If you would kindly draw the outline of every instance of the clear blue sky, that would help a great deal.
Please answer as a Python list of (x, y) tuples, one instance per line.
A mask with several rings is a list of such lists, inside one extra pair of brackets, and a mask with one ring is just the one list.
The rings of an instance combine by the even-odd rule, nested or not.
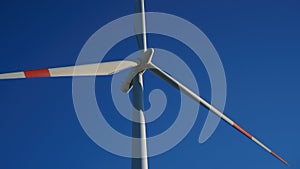
[[(300, 60), (300, 3), (295, 0), (285, 1), (273, 0), (257, 1), (205, 1), (189, 0), (181, 1), (175, 0), (153, 1), (147, 0), (146, 5), (147, 11), (165, 12), (179, 16), (195, 24), (208, 36), (217, 50), (223, 63), (227, 79), (227, 99), (225, 113), (266, 144), (290, 163), (289, 169), (300, 168), (299, 124), (300, 114), (298, 109), (300, 92), (299, 66)], [(77, 119), (72, 100), (72, 78), (60, 78), (58, 79), (37, 79), (0, 81), (0, 168), (11, 169), (27, 168), (32, 169), (99, 169), (130, 168), (130, 159), (116, 156), (105, 151), (92, 142), (82, 129)], [(33, 1), (0, 1), (0, 72), (5, 72), (36, 69), (74, 64), (83, 45), (93, 33), (108, 22), (135, 11), (135, 0), (85, 1), (48, 1)], [(233, 169), (238, 168), (266, 168), (273, 169), (286, 168), (280, 162), (222, 121), (213, 136), (203, 144), (197, 142), (207, 112), (201, 107), (196, 123), (185, 139), (173, 149), (161, 155), (149, 159), (149, 168), (171, 168), (175, 169), (190, 168), (208, 168), (212, 169), (227, 168)], [(180, 43), (158, 36), (149, 36), (149, 46), (162, 48), (176, 52), (175, 48), (182, 47), (177, 53), (188, 63), (192, 65), (193, 73), (197, 72), (197, 80), (201, 82), (199, 90), (204, 98), (210, 99), (210, 85), (203, 65), (194, 61), (185, 55), (184, 48)], [(97, 96), (105, 95), (109, 99), (104, 103), (106, 111), (112, 109), (112, 115), (106, 115), (112, 126), (124, 133), (130, 132), (130, 123), (116, 113), (107, 90), (111, 79), (100, 77), (96, 81), (99, 86), (96, 90)], [(151, 123), (148, 127), (149, 135), (154, 135), (166, 129), (176, 118), (176, 109), (169, 105), (165, 113), (157, 122)], [(146, 82), (146, 93), (158, 86), (165, 90), (170, 104), (178, 102), (174, 96), (179, 96), (175, 90), (158, 81), (159, 80), (149, 73), (145, 74)], [(126, 43), (120, 43), (104, 59), (111, 60), (138, 50), (133, 38)]]

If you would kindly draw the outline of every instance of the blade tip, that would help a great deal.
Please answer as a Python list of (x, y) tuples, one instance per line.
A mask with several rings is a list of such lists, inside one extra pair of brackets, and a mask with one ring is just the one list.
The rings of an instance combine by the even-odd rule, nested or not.
[(279, 156), (273, 152), (271, 152), (271, 154), (283, 163), (287, 166), (289, 165), (288, 162), (287, 162)]

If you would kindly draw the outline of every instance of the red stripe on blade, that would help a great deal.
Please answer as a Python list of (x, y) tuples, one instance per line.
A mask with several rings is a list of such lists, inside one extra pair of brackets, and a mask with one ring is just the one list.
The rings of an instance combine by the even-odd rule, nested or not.
[(50, 77), (50, 74), (48, 69), (43, 69), (41, 70), (36, 70), (28, 71), (24, 71), (25, 77), (28, 78), (35, 78), (46, 77)]
[(251, 135), (239, 126), (237, 124), (233, 124), (233, 127), (242, 133), (247, 137), (250, 139), (252, 139), (252, 135)]
[(271, 152), (271, 154), (282, 162), (286, 165), (288, 165), (288, 163), (276, 154), (273, 152)]

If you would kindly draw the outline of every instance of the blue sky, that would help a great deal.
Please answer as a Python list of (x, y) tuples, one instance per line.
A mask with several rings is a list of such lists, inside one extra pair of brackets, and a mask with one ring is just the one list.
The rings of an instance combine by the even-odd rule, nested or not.
[[(146, 1), (146, 10), (173, 14), (188, 20), (197, 26), (207, 35), (220, 55), (225, 70), (227, 81), (227, 98), (225, 113), (289, 162), (292, 169), (300, 167), (299, 151), (300, 151), (298, 130), (300, 126), (298, 120), (300, 116), (298, 108), (300, 91), (299, 66), (300, 46), (300, 3), (296, 1), (283, 1), (275, 0), (243, 2), (239, 1), (203, 1), (189, 0), (183, 1), (166, 0), (162, 1)], [(90, 169), (103, 168), (107, 169), (120, 168), (130, 168), (130, 159), (117, 156), (103, 150), (90, 140), (81, 127), (77, 119), (72, 100), (72, 78), (60, 78), (58, 79), (37, 79), (0, 81), (0, 168), (13, 169), (19, 168), (72, 169), (83, 168)], [(94, 32), (109, 22), (125, 15), (132, 14), (135, 10), (135, 0), (85, 1), (63, 1), (0, 1), (0, 72), (5, 72), (37, 69), (75, 64), (78, 55), (83, 45)], [(173, 149), (163, 154), (149, 159), (149, 168), (231, 168), (285, 168), (280, 162), (222, 121), (212, 137), (202, 145), (197, 140), (207, 114), (206, 110), (201, 107), (196, 123), (185, 139)], [(195, 56), (183, 45), (171, 39), (153, 35), (148, 38), (149, 47), (159, 47), (176, 53), (188, 64), (196, 75), (202, 97), (210, 100), (210, 85), (203, 64), (195, 61)], [(149, 73), (145, 73), (145, 94), (156, 88), (164, 89), (168, 98), (168, 106), (163, 115), (156, 121), (149, 124), (147, 129), (150, 136), (164, 131), (176, 118), (177, 107), (172, 106), (179, 102), (177, 91), (160, 81)], [(118, 114), (112, 104), (108, 91), (111, 81), (111, 77), (98, 77), (96, 83), (100, 85), (96, 88), (97, 97), (107, 97), (107, 101), (101, 103), (108, 114), (104, 115), (114, 128), (125, 134), (130, 134), (130, 123)], [(137, 50), (134, 38), (129, 38), (116, 46), (105, 57), (108, 61), (122, 58)]]

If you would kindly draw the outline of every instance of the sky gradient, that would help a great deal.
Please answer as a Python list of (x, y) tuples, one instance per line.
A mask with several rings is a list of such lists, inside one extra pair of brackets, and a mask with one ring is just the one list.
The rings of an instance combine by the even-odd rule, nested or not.
[[(175, 0), (153, 1), (147, 0), (146, 11), (169, 13), (184, 18), (199, 27), (211, 41), (218, 52), (225, 70), (227, 83), (227, 100), (224, 113), (235, 121), (290, 163), (289, 169), (300, 168), (299, 123), (300, 114), (298, 109), (300, 90), (299, 68), (300, 44), (300, 4), (297, 0), (286, 1), (272, 0), (244, 2), (235, 0), (231, 1), (199, 1), (193, 0), (181, 1)], [(47, 169), (99, 169), (130, 168), (130, 159), (117, 156), (107, 152), (98, 146), (85, 134), (77, 119), (72, 100), (72, 78), (48, 79), (50, 78), (0, 81), (0, 168), (11, 169), (27, 168), (32, 169), (42, 168)], [(93, 33), (109, 22), (123, 16), (135, 13), (135, 0), (85, 1), (48, 1), (33, 1), (0, 1), (0, 72), (6, 72), (37, 69), (69, 65), (74, 65), (82, 46)], [(198, 144), (198, 138), (207, 114), (205, 108), (200, 108), (197, 120), (191, 131), (184, 140), (173, 149), (163, 154), (149, 159), (149, 168), (190, 168), (207, 168), (212, 169), (227, 168), (231, 169), (240, 168), (248, 169), (259, 168), (278, 169), (287, 167), (222, 121), (211, 138), (203, 144)], [(210, 86), (207, 74), (203, 65), (183, 44), (170, 38), (154, 35), (148, 35), (148, 46), (161, 48), (174, 52), (189, 65), (197, 79), (201, 96), (210, 100)], [(156, 88), (164, 90), (168, 99), (168, 105), (163, 115), (156, 121), (147, 126), (148, 135), (152, 136), (162, 132), (169, 127), (176, 118), (178, 107), (174, 106), (180, 101), (178, 92), (151, 74), (145, 72), (145, 94)], [(105, 112), (106, 119), (115, 129), (130, 136), (131, 123), (120, 115), (111, 103), (110, 88), (111, 77), (99, 77), (96, 81), (96, 96), (107, 99), (99, 104)], [(104, 60), (122, 59), (138, 49), (134, 37), (125, 40), (115, 46), (107, 55)], [(160, 59), (155, 57), (156, 63)], [(146, 109), (149, 104), (146, 100)]]

